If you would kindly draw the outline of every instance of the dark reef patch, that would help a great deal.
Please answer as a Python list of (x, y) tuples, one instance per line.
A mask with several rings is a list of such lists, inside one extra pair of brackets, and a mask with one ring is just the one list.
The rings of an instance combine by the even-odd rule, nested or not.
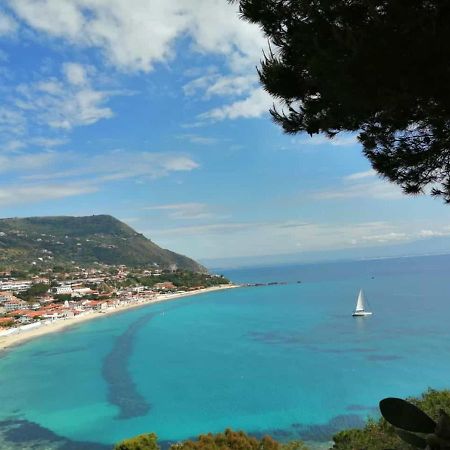
[(308, 344), (308, 339), (301, 335), (297, 335), (285, 334), (274, 332), (265, 332), (253, 331), (246, 334), (246, 338), (250, 339), (254, 341), (262, 342), (268, 344), (280, 345), (303, 344)]
[(102, 375), (108, 386), (108, 401), (112, 404), (118, 406), (120, 411), (117, 419), (128, 419), (146, 415), (152, 406), (147, 401), (138, 391), (130, 373), (128, 367), (129, 358), (132, 352), (134, 338), (139, 329), (148, 323), (157, 313), (152, 312), (141, 317), (130, 325), (124, 333), (117, 338), (111, 351), (104, 359), (102, 369)]
[(327, 441), (331, 439), (333, 435), (343, 429), (352, 428), (361, 428), (365, 425), (365, 421), (358, 415), (350, 414), (348, 415), (339, 415), (330, 419), (327, 423), (315, 425), (296, 423), (292, 424), (292, 428), (295, 429), (297, 436), (303, 440), (320, 441)]
[(369, 353), (377, 351), (376, 349), (372, 348), (351, 348), (345, 349), (333, 348), (329, 348), (311, 347), (311, 351), (312, 350), (322, 353), (342, 354), (349, 353)]
[(26, 446), (31, 448), (42, 449), (69, 450), (111, 450), (111, 446), (99, 443), (87, 442), (73, 441), (58, 435), (50, 430), (30, 421), (19, 419), (10, 419), (12, 420), (0, 421), (0, 442), (7, 444), (9, 448), (15, 448), (19, 449)]

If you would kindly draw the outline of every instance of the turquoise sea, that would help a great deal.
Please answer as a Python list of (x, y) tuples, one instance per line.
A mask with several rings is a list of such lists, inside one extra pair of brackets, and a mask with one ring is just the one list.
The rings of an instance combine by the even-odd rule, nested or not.
[[(224, 271), (234, 282), (259, 282), (286, 281), (286, 285), (245, 288), (211, 293), (145, 307), (89, 322), (56, 334), (52, 334), (0, 354), (0, 448), (109, 449), (114, 442), (140, 433), (153, 431), (166, 443), (192, 437), (208, 431), (216, 432), (231, 427), (257, 434), (268, 433), (281, 440), (300, 438), (325, 443), (335, 431), (351, 426), (360, 426), (366, 417), (377, 414), (377, 401), (386, 396), (406, 396), (419, 394), (427, 388), (450, 388), (450, 256), (425, 257), (258, 268)], [(374, 313), (372, 317), (355, 319), (350, 316), (360, 287), (364, 290)]]

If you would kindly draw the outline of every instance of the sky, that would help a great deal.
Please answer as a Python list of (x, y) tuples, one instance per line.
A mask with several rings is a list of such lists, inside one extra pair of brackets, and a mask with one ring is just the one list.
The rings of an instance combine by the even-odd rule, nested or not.
[(407, 244), (426, 252), (428, 241), (450, 236), (450, 207), (428, 196), (405, 197), (397, 186), (380, 179), (363, 156), (355, 135), (342, 134), (330, 140), (322, 136), (286, 135), (271, 121), (268, 110), (274, 102), (260, 86), (255, 68), (268, 44), (258, 27), (240, 20), (235, 6), (221, 0), (1, 0), (0, 5), (0, 217), (112, 214), (164, 247), (204, 261), (250, 257), (256, 260), (267, 255), (306, 255), (345, 252), (373, 253), (373, 249)]

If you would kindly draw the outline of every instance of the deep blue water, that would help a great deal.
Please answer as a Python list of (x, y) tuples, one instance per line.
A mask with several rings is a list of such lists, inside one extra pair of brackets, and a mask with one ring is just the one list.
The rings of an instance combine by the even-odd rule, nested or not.
[[(361, 424), (366, 417), (376, 414), (378, 401), (385, 396), (406, 396), (419, 394), (428, 387), (450, 388), (450, 255), (356, 262), (345, 262), (225, 271), (236, 282), (287, 281), (286, 285), (246, 288), (217, 292), (146, 307), (90, 322), (64, 332), (47, 336), (11, 350), (0, 357), (0, 443), (7, 441), (21, 448), (25, 441), (40, 442), (43, 448), (80, 449), (108, 448), (120, 439), (145, 432), (155, 431), (162, 441), (174, 441), (230, 427), (257, 434), (268, 433), (282, 439), (300, 438), (326, 442), (336, 430)], [(374, 313), (372, 317), (355, 319), (350, 316), (360, 287), (364, 290)]]

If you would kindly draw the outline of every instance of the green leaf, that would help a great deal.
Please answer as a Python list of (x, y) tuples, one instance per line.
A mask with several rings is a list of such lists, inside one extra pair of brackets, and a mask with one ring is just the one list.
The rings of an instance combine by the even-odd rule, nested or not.
[(426, 440), (416, 435), (403, 430), (396, 430), (396, 434), (405, 442), (415, 447), (423, 449), (427, 446), (427, 444)]
[(382, 416), (391, 424), (398, 428), (412, 432), (427, 433), (434, 433), (437, 424), (427, 415), (421, 410), (412, 404), (404, 400), (397, 398), (386, 398), (381, 401), (379, 405)]

